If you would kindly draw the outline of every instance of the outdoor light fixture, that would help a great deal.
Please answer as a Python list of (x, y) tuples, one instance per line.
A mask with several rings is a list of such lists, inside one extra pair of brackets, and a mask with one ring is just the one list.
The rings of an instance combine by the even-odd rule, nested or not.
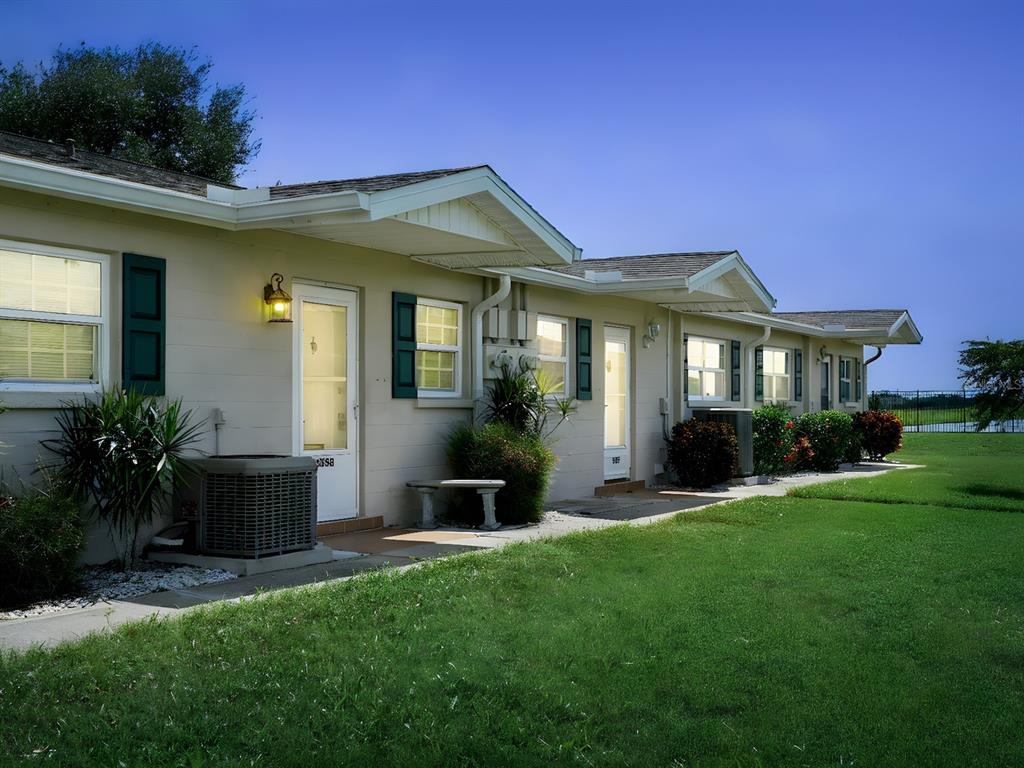
[(264, 287), (264, 300), (269, 309), (269, 323), (292, 323), (291, 313), (292, 297), (280, 287), (284, 277), (279, 273), (274, 273), (271, 277), (270, 282)]
[(642, 340), (644, 348), (649, 348), (653, 344), (655, 339), (659, 336), (661, 328), (659, 321), (651, 321), (648, 326), (647, 333)]

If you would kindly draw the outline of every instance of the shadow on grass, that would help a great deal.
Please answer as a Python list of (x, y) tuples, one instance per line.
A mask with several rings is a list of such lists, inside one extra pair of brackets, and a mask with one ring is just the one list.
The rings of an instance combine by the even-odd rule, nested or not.
[(955, 490), (966, 494), (975, 496), (998, 497), (1011, 500), (1024, 501), (1024, 490), (1019, 489), (1007, 488), (993, 485), (977, 483), (956, 488)]

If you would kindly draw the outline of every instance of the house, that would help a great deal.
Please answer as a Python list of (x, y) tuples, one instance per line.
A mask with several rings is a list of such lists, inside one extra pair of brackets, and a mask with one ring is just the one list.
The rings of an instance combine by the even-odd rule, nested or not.
[[(0, 418), (8, 471), (29, 472), (40, 454), (39, 441), (54, 434), (54, 414), (63, 402), (121, 384), (177, 399), (212, 424), (200, 448), (211, 454), (308, 454), (317, 457), (321, 521), (352, 520), (351, 527), (410, 522), (418, 503), (406, 481), (446, 475), (445, 437), (454, 425), (468, 421), (497, 361), (526, 359), (554, 378), (578, 406), (556, 437), (560, 461), (550, 494), (555, 499), (589, 494), (608, 479), (654, 480), (664, 470), (664, 431), (699, 406), (754, 407), (767, 400), (786, 403), (795, 414), (830, 406), (854, 411), (865, 407), (868, 371), (863, 345), (919, 344), (921, 337), (906, 310), (775, 313), (775, 299), (736, 250), (582, 260), (581, 250), (487, 166), (247, 189), (123, 161), (65, 146), (0, 133), (0, 400), (11, 410)], [(104, 559), (101, 536), (96, 536), (89, 557)], [(276, 302), (278, 288), (293, 299)]]

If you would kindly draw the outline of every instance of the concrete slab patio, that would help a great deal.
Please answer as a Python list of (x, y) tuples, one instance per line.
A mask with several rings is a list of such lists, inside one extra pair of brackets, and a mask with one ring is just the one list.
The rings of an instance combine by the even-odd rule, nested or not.
[(860, 478), (899, 469), (911, 469), (916, 465), (885, 463), (867, 463), (826, 475), (811, 473), (783, 478), (766, 485), (738, 485), (711, 491), (692, 492), (675, 489), (645, 489), (618, 496), (571, 499), (555, 502), (540, 524), (504, 527), (495, 531), (444, 527), (433, 531), (388, 528), (324, 537), (320, 540), (339, 554), (332, 562), (243, 577), (234, 580), (182, 590), (165, 591), (36, 617), (0, 621), (0, 648), (23, 649), (36, 645), (51, 646), (136, 620), (177, 615), (192, 608), (218, 601), (247, 599), (265, 592), (350, 578), (374, 569), (411, 567), (429, 560), (475, 550), (493, 549), (512, 543), (625, 524), (642, 525), (654, 523), (681, 512), (752, 496), (783, 496), (792, 488), (827, 481)]

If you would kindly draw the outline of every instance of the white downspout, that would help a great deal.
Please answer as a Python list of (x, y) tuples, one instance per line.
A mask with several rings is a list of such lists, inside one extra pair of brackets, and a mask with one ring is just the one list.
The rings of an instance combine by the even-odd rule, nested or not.
[(674, 401), (673, 384), (673, 366), (672, 362), (673, 348), (673, 312), (671, 308), (666, 307), (667, 314), (666, 333), (666, 394), (665, 398), (666, 408), (662, 418), (663, 424), (663, 435), (668, 440), (673, 423), (672, 418)]
[(483, 315), (490, 309), (498, 305), (510, 295), (511, 287), (511, 277), (505, 274), (499, 276), (499, 286), (497, 291), (472, 309), (471, 315), (473, 355), (473, 383), (472, 388), (474, 404), (484, 396)]
[(756, 348), (768, 341), (771, 335), (771, 327), (764, 326), (762, 335), (757, 339), (749, 343), (747, 347), (747, 368), (748, 374), (747, 397), (747, 407), (751, 408), (755, 408), (756, 398), (756, 378), (755, 355)]

